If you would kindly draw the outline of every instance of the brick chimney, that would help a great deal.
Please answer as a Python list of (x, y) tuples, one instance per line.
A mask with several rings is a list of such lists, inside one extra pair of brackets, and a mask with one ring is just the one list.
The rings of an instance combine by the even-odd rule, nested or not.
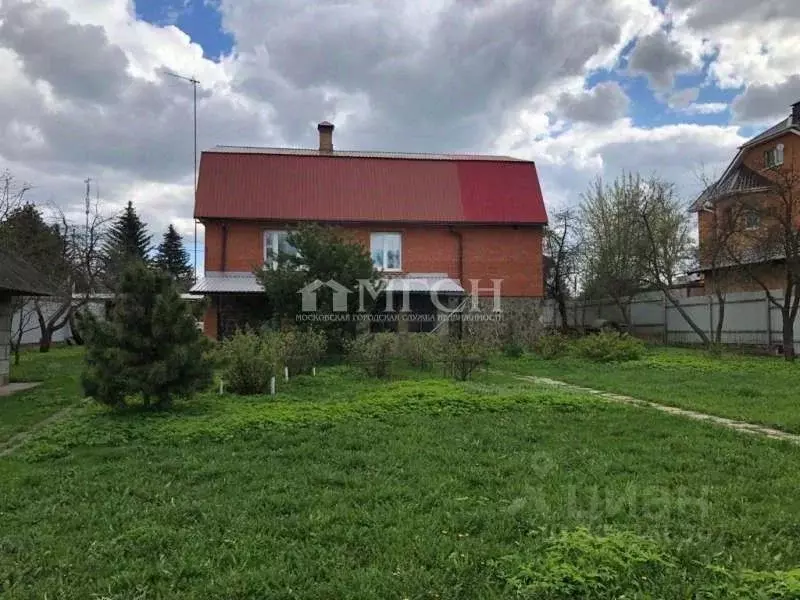
[(333, 150), (333, 137), (334, 125), (328, 121), (320, 122), (317, 127), (319, 134), (319, 152), (331, 153)]
[(791, 124), (795, 126), (800, 126), (800, 100), (792, 105)]

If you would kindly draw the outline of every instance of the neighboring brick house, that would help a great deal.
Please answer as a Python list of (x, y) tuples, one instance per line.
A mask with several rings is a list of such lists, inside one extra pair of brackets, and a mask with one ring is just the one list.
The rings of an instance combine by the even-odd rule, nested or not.
[(389, 279), (423, 295), (432, 283), (443, 284), (455, 294), (470, 293), (470, 279), (481, 280), (480, 287), (489, 288), (493, 279), (501, 279), (504, 316), (513, 306), (532, 319), (543, 293), (542, 244), (546, 215), (534, 162), (499, 156), (354, 152), (333, 150), (333, 125), (327, 122), (319, 123), (320, 149), (217, 147), (202, 153), (194, 215), (205, 227), (205, 273), (191, 291), (209, 296), (211, 301), (205, 317), (205, 334), (219, 339), (240, 324), (239, 309), (264, 301), (252, 272), (264, 262), (270, 250), (287, 250), (286, 235), (302, 221), (336, 226), (370, 250), (376, 266)]
[[(698, 214), (698, 227), (700, 270), (704, 276), (706, 290), (713, 290), (717, 283), (727, 292), (744, 291), (761, 291), (763, 283), (771, 289), (781, 289), (785, 284), (785, 271), (781, 254), (765, 252), (762, 241), (768, 228), (775, 225), (771, 212), (779, 209), (779, 189), (800, 181), (800, 102), (793, 105), (789, 116), (741, 146), (736, 155), (721, 177), (704, 191), (691, 207)], [(724, 251), (717, 253), (716, 248), (735, 247), (736, 259)], [(800, 187), (794, 193), (798, 195), (800, 209)], [(729, 238), (725, 238), (727, 232), (733, 232)], [(758, 244), (762, 247), (751, 247)]]

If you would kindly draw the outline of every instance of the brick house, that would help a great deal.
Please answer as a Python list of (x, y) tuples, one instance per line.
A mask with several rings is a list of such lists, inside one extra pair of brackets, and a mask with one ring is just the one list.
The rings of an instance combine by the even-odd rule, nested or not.
[(547, 218), (534, 162), (499, 156), (354, 152), (333, 150), (333, 124), (319, 123), (319, 149), (217, 147), (202, 153), (194, 215), (205, 227), (205, 272), (191, 291), (211, 297), (204, 322), (206, 335), (219, 339), (241, 324), (243, 309), (263, 301), (264, 295), (252, 272), (275, 251), (290, 251), (285, 236), (301, 222), (315, 222), (340, 228), (344, 234), (362, 243), (370, 252), (377, 269), (385, 274), (389, 284), (423, 296), (435, 283), (456, 295), (471, 294), (471, 280), (479, 280), (480, 296), (492, 296), (492, 279), (499, 279), (503, 305), (503, 319), (512, 312), (524, 320), (536, 319), (543, 292), (542, 261), (543, 231)]
[[(789, 116), (753, 138), (740, 147), (736, 155), (719, 179), (705, 189), (691, 207), (698, 216), (698, 228), (700, 271), (704, 276), (706, 290), (712, 290), (718, 284), (727, 292), (748, 291), (762, 291), (759, 281), (772, 289), (781, 289), (785, 284), (785, 270), (780, 252), (770, 255), (761, 248), (751, 247), (762, 242), (769, 227), (775, 227), (774, 210), (780, 210), (780, 188), (786, 189), (791, 181), (800, 182), (800, 101), (793, 105)], [(736, 261), (723, 251), (712, 264), (715, 249), (727, 246), (736, 248)], [(725, 244), (720, 240), (726, 236), (725, 231), (732, 232)], [(748, 253), (752, 254), (752, 259), (747, 259)], [(800, 188), (795, 193), (800, 197)]]

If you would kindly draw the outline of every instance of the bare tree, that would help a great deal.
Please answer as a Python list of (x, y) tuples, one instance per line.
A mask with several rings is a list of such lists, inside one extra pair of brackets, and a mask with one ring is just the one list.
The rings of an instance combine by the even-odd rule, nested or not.
[(35, 318), (35, 310), (33, 302), (33, 297), (25, 296), (17, 296), (12, 298), (11, 306), (12, 322), (12, 328), (10, 341), (11, 349), (14, 355), (14, 365), (20, 364), (20, 354), (22, 342), (26, 333), (34, 331), (38, 328), (38, 324)]
[(555, 299), (559, 313), (562, 329), (567, 329), (568, 325), (566, 302), (574, 291), (573, 286), (579, 267), (581, 244), (581, 225), (577, 212), (573, 209), (567, 209), (558, 212), (553, 216), (545, 234), (546, 274), (545, 278), (546, 296)]
[[(34, 304), (38, 324), (41, 332), (40, 343), (40, 352), (49, 352), (54, 334), (69, 324), (74, 324), (74, 316), (90, 301), (92, 294), (96, 292), (103, 265), (101, 253), (101, 249), (108, 220), (100, 213), (99, 206), (95, 204), (93, 211), (89, 216), (84, 227), (78, 227), (71, 223), (60, 209), (55, 208), (63, 246), (58, 262), (63, 268), (62, 275), (50, 278), (57, 294), (44, 300), (36, 298)], [(50, 310), (45, 309), (46, 302)]]
[(762, 171), (769, 181), (763, 193), (757, 196), (751, 195), (736, 199), (736, 218), (742, 223), (737, 233), (729, 238), (727, 246), (728, 257), (740, 268), (743, 275), (763, 290), (769, 302), (780, 310), (782, 319), (782, 348), (786, 360), (794, 360), (794, 324), (800, 305), (800, 230), (797, 225), (800, 214), (800, 171), (797, 164), (783, 165), (766, 167)]
[[(732, 196), (717, 201), (711, 206), (700, 206), (698, 213), (698, 220), (708, 219), (709, 221), (702, 229), (698, 257), (701, 268), (705, 275), (705, 286), (715, 298), (717, 307), (717, 317), (714, 326), (714, 343), (721, 343), (726, 311), (727, 293), (738, 280), (738, 269), (728, 250), (731, 240), (739, 232), (744, 219), (742, 213), (743, 205)], [(713, 189), (707, 186), (706, 190)]]
[(639, 214), (644, 243), (641, 247), (643, 261), (642, 279), (645, 286), (659, 289), (706, 346), (711, 344), (706, 332), (699, 327), (674, 294), (674, 286), (677, 276), (685, 272), (695, 253), (689, 217), (685, 209), (676, 198), (672, 184), (653, 176), (645, 181), (639, 180), (641, 186)]
[(4, 222), (13, 211), (19, 208), (23, 205), (25, 195), (30, 188), (30, 185), (24, 183), (20, 184), (7, 169), (0, 173), (0, 223)]

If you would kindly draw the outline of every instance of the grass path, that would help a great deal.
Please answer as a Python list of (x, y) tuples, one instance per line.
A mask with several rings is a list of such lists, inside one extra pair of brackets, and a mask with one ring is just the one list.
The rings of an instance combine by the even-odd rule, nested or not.
[(526, 354), (518, 358), (498, 356), (491, 365), (496, 369), (519, 375), (549, 378), (614, 394), (621, 394), (662, 405), (668, 405), (693, 412), (717, 416), (745, 423), (756, 423), (764, 427), (800, 435), (800, 405), (798, 401), (797, 385), (800, 380), (800, 362), (788, 363), (774, 357), (747, 356), (730, 353), (712, 354), (701, 350), (650, 346), (640, 360), (611, 364), (597, 363), (568, 355), (547, 360), (533, 354)]
[(60, 410), (46, 418), (38, 422), (26, 430), (17, 433), (4, 442), (0, 443), (0, 457), (4, 457), (10, 455), (20, 448), (35, 434), (47, 427), (64, 419), (75, 410), (85, 405), (88, 401), (86, 398), (81, 401)]
[(538, 384), (557, 387), (584, 394), (591, 394), (610, 401), (620, 403), (652, 408), (667, 413), (695, 420), (708, 422), (742, 432), (752, 434), (789, 441), (796, 444), (800, 444), (800, 436), (780, 430), (756, 424), (740, 421), (696, 411), (688, 410), (639, 399), (629, 396), (606, 392), (549, 378), (534, 376), (527, 376), (510, 374), (514, 379), (532, 382)]

